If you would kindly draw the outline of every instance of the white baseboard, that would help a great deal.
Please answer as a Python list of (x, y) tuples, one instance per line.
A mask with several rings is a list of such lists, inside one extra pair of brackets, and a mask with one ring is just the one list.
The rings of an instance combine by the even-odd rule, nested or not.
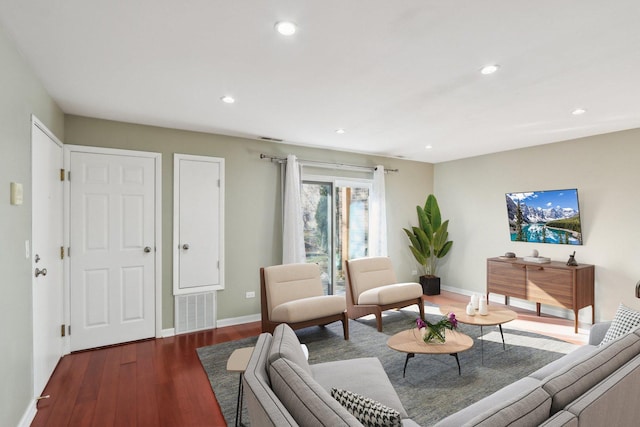
[(254, 322), (261, 321), (261, 313), (251, 315), (243, 316), (233, 318), (221, 319), (217, 320), (216, 327), (222, 327), (250, 323)]
[(170, 328), (168, 329), (163, 329), (161, 332), (161, 337), (159, 338), (164, 338), (171, 337), (175, 335), (175, 328)]
[[(541, 313), (561, 318), (572, 320), (575, 318), (573, 311), (557, 307), (550, 306), (542, 304), (541, 309)], [(509, 305), (515, 307), (536, 312), (536, 303), (511, 297), (509, 299)], [(467, 290), (460, 288), (449, 286), (442, 286), (441, 289), (448, 291), (464, 295), (483, 294), (476, 292)], [(578, 313), (578, 321), (590, 324), (592, 319), (591, 314), (591, 307), (586, 307), (586, 309)], [(504, 296), (494, 294), (490, 294), (489, 301), (504, 304)]]
[(17, 427), (29, 427), (33, 421), (37, 412), (36, 400), (32, 399), (30, 403), (22, 417)]

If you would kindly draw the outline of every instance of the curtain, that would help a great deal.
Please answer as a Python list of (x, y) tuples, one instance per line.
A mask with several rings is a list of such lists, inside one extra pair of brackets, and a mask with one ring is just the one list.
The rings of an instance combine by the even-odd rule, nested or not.
[(295, 155), (289, 154), (287, 158), (285, 177), (284, 194), (283, 225), (283, 264), (296, 263), (302, 263), (306, 262), (303, 228), (301, 193), (300, 167)]
[(369, 220), (369, 256), (387, 256), (387, 232), (386, 209), (385, 186), (385, 173), (383, 165), (377, 165), (374, 171), (373, 180), (372, 193), (370, 197)]

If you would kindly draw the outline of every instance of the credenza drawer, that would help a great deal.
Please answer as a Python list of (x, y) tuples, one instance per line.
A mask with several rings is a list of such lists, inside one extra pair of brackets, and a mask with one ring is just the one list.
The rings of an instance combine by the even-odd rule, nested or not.
[(527, 299), (532, 301), (571, 309), (574, 305), (573, 296), (573, 287), (570, 285), (573, 281), (573, 272), (570, 270), (564, 270), (539, 266), (527, 266)]

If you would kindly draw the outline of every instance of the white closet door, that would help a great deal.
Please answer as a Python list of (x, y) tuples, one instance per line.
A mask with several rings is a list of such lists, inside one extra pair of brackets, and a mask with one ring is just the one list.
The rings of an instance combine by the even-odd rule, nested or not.
[(224, 289), (223, 261), (224, 233), (223, 219), (224, 215), (224, 159), (209, 157), (174, 154), (174, 295)]

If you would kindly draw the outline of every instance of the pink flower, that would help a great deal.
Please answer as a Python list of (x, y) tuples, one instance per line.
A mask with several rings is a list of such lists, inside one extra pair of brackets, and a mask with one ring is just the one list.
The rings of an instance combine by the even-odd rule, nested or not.
[(454, 313), (452, 312), (448, 314), (448, 319), (451, 324), (452, 328), (455, 329), (457, 328), (458, 322)]
[(427, 325), (426, 324), (423, 319), (419, 318), (417, 318), (416, 321), (416, 325), (418, 329), (426, 328)]

